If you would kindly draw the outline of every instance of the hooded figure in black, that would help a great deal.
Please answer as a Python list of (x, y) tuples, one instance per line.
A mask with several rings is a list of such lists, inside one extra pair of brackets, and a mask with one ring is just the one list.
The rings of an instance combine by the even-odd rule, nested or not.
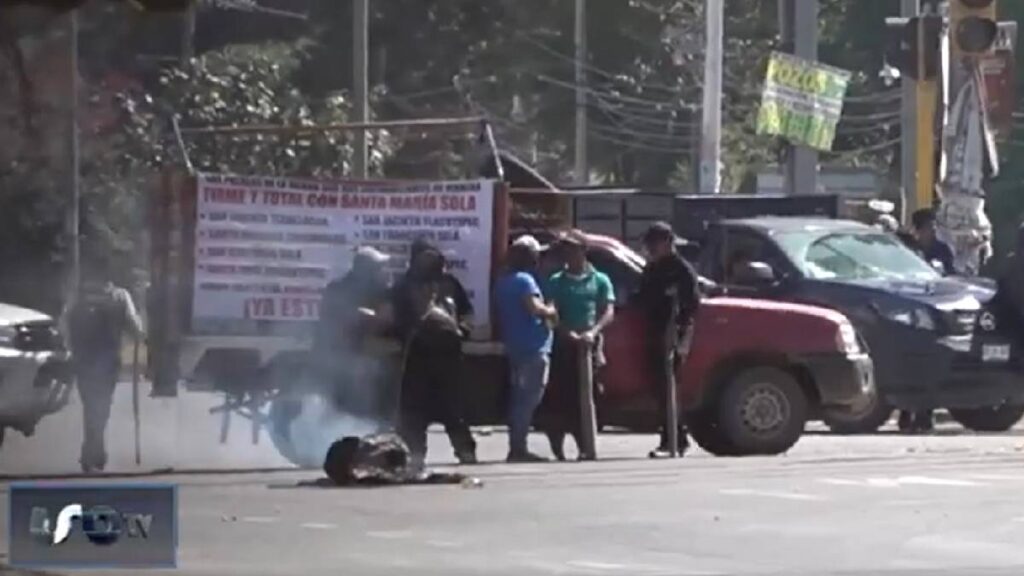
[(476, 463), (476, 446), (465, 417), (460, 391), (463, 355), (462, 342), (467, 330), (468, 298), (458, 281), (445, 271), (445, 259), (439, 250), (424, 242), (419, 242), (411, 253), (409, 270), (394, 285), (391, 296), (395, 336), (403, 343), (405, 357), (400, 402), (399, 433), (408, 446), (415, 462), (422, 462), (426, 455), (428, 426), (435, 421), (444, 424), (459, 463)]

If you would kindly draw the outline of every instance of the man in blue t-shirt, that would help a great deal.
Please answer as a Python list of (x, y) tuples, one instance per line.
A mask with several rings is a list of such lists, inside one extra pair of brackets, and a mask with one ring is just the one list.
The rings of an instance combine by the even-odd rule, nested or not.
[(534, 462), (545, 459), (528, 451), (527, 439), (535, 410), (543, 397), (549, 374), (552, 333), (551, 327), (557, 320), (556, 310), (545, 303), (541, 290), (531, 272), (536, 268), (541, 248), (539, 242), (530, 235), (518, 237), (509, 250), (507, 272), (496, 282), (495, 299), (500, 331), (510, 368), (510, 394), (508, 407), (509, 445), (508, 462)]

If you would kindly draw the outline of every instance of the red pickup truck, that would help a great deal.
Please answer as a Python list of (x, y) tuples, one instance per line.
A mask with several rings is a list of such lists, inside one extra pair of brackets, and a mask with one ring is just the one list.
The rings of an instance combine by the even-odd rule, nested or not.
[[(706, 280), (709, 293), (698, 310), (690, 353), (677, 374), (678, 396), (692, 435), (702, 448), (719, 455), (779, 454), (789, 449), (801, 436), (806, 421), (824, 408), (836, 409), (855, 408), (869, 399), (874, 389), (872, 362), (848, 320), (837, 312), (819, 307), (731, 297)], [(605, 336), (605, 350), (608, 362), (599, 376), (603, 393), (599, 399), (599, 417), (602, 424), (654, 430), (657, 424), (649, 383), (653, 376), (644, 360), (645, 319), (631, 298), (644, 266), (644, 258), (614, 238), (588, 234), (590, 263), (610, 276), (618, 294), (617, 313)]]
[[(679, 369), (677, 383), (682, 417), (688, 424), (691, 436), (703, 449), (720, 456), (767, 455), (784, 453), (798, 441), (808, 419), (818, 417), (822, 409), (855, 410), (871, 400), (874, 390), (872, 362), (848, 320), (838, 312), (813, 306), (731, 297), (705, 279), (707, 294), (698, 311), (689, 356)], [(614, 238), (587, 234), (589, 262), (610, 276), (617, 292), (617, 315), (605, 334), (606, 367), (597, 375), (602, 392), (597, 401), (599, 425), (624, 427), (637, 431), (655, 431), (659, 424), (650, 385), (653, 375), (644, 360), (645, 318), (632, 296), (645, 263), (641, 256)], [(476, 425), (502, 424), (507, 386), (505, 362), (499, 346), (468, 343), (463, 391), (470, 421)], [(296, 451), (290, 437), (302, 395), (279, 395), (270, 411), (271, 437), (283, 455), (301, 465), (317, 466), (322, 456), (305, 447)], [(268, 373), (293, 384), (304, 363), (301, 354), (286, 362), (284, 356), (277, 357)], [(394, 386), (396, 378), (386, 378), (379, 386)], [(381, 393), (382, 397), (397, 398), (397, 390)], [(366, 421), (382, 420), (366, 413)], [(393, 413), (392, 408), (381, 406), (383, 413)], [(351, 410), (341, 399), (342, 410)]]

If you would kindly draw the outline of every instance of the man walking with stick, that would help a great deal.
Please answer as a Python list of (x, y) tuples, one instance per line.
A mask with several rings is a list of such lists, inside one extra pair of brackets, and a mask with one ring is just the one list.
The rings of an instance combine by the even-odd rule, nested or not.
[(139, 341), (143, 336), (142, 324), (129, 291), (114, 285), (107, 270), (84, 279), (81, 290), (70, 309), (68, 323), (70, 340), (77, 386), (83, 407), (84, 437), (81, 452), (80, 464), (83, 472), (103, 471), (107, 462), (105, 443), (105, 432), (109, 419), (113, 396), (121, 367), (121, 347), (123, 333), (128, 332)]
[[(675, 251), (675, 235), (669, 223), (657, 222), (649, 228), (643, 239), (648, 258), (636, 297), (639, 303), (645, 308), (648, 324), (646, 349), (649, 363), (656, 385), (653, 392), (658, 404), (661, 429), (659, 446), (648, 455), (653, 458), (673, 457), (685, 451), (687, 442), (683, 427), (678, 424), (678, 407), (670, 405), (669, 397), (675, 398), (668, 386), (674, 386), (674, 375), (683, 357), (692, 327), (692, 321), (700, 300), (698, 277), (691, 265)], [(672, 445), (672, 431), (677, 432), (680, 445)]]

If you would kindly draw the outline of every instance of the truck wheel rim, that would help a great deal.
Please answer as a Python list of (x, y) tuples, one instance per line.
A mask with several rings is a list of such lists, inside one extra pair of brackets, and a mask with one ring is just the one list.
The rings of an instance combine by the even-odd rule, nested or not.
[(766, 383), (757, 385), (748, 392), (741, 407), (741, 416), (744, 423), (750, 430), (758, 434), (770, 433), (782, 427), (789, 417), (790, 411), (790, 405), (784, 394), (774, 386)]

